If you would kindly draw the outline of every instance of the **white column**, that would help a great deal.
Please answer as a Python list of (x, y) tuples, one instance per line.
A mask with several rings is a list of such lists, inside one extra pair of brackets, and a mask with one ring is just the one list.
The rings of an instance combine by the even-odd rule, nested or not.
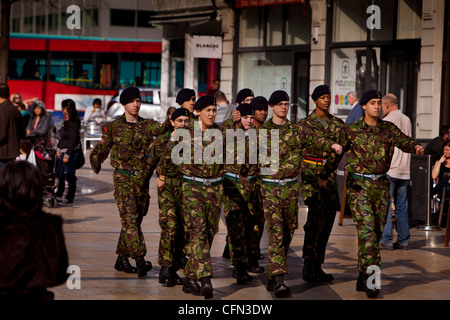
[(416, 124), (416, 138), (423, 139), (429, 139), (439, 135), (440, 122), (441, 88), (443, 48), (445, 0), (431, 0), (429, 1), (423, 1), (422, 25), (421, 42), (421, 61), (418, 85), (417, 119)]
[(234, 100), (232, 94), (233, 69), (233, 65), (234, 35), (235, 31), (234, 20), (235, 16), (233, 10), (229, 8), (221, 9), (222, 21), (222, 31), (223, 35), (222, 52), (222, 57), (220, 69), (220, 90), (226, 95), (227, 99), (231, 102)]

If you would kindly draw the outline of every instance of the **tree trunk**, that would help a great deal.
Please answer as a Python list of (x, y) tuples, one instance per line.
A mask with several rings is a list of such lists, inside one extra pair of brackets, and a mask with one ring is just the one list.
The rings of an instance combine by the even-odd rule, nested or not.
[(10, 23), (10, 18), (11, 0), (1, 0), (1, 24), (0, 47), (0, 83), (6, 83), (8, 78), (8, 74), (9, 68), (8, 69), (9, 61), (9, 45)]

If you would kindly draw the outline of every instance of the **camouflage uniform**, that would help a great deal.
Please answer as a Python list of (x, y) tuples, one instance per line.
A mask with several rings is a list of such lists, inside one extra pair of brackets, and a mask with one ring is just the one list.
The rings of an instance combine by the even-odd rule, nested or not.
[[(182, 212), (182, 198), (181, 185), (182, 179), (177, 165), (171, 163), (167, 166), (165, 166), (165, 160), (168, 156), (162, 156), (168, 151), (167, 144), (173, 131), (169, 131), (155, 139), (151, 160), (159, 163), (156, 172), (157, 176), (164, 175), (166, 178), (166, 182), (161, 188), (157, 188), (159, 209), (159, 223), (161, 228), (161, 232), (158, 256), (158, 262), (161, 267), (167, 267), (176, 270), (180, 269), (183, 265), (182, 259), (184, 247), (186, 242)], [(160, 167), (165, 168), (163, 172)]]
[[(279, 129), (279, 169), (275, 174), (268, 176), (261, 176), (262, 183), (261, 188), (261, 193), (263, 201), (264, 213), (269, 240), (268, 271), (269, 277), (288, 273), (287, 260), (287, 256), (290, 244), (297, 224), (298, 210), (299, 182), (297, 178), (300, 171), (302, 156), (302, 149), (313, 143), (318, 149), (331, 150), (332, 141), (316, 137), (306, 125), (300, 126), (287, 121), (284, 125), (280, 126), (273, 123), (271, 118), (262, 126), (257, 129), (260, 134), (261, 129), (267, 129), (267, 144), (268, 148), (267, 152), (270, 153), (274, 146), (271, 145), (271, 130), (275, 129)], [(260, 167), (269, 167), (270, 165), (260, 163)]]
[(115, 169), (113, 176), (115, 189), (114, 194), (119, 211), (122, 226), (117, 246), (116, 252), (119, 256), (135, 258), (145, 256), (146, 252), (146, 247), (141, 227), (142, 218), (147, 214), (149, 203), (149, 184), (152, 168), (148, 160), (154, 136), (161, 134), (170, 126), (168, 122), (163, 124), (139, 117), (137, 123), (128, 123), (124, 114), (119, 119), (106, 124), (103, 128), (101, 141), (93, 150), (90, 155), (90, 162), (94, 171), (98, 173), (101, 168), (101, 163), (107, 159), (109, 153), (111, 152), (111, 166)]
[[(183, 216), (189, 240), (187, 251), (188, 259), (184, 271), (186, 278), (196, 280), (204, 278), (212, 277), (213, 273), (211, 257), (210, 251), (214, 236), (218, 232), (223, 192), (222, 179), (223, 181), (223, 164), (214, 163), (210, 164), (206, 163), (203, 157), (201, 163), (197, 164), (195, 158), (194, 147), (197, 143), (194, 134), (194, 127), (191, 123), (187, 128), (178, 128), (177, 130), (188, 130), (191, 137), (190, 145), (191, 149), (191, 158), (189, 163), (180, 163), (180, 171), (183, 176), (182, 187)], [(168, 149), (165, 153), (165, 165), (160, 167), (162, 171), (167, 170), (167, 166), (172, 166), (171, 153), (176, 144), (175, 142), (169, 140)], [(210, 184), (192, 180), (195, 179), (213, 179), (218, 180)], [(203, 153), (210, 142), (202, 139), (201, 144)], [(211, 129), (217, 129), (218, 127), (215, 123)]]
[[(303, 160), (301, 166), (301, 190), (303, 199), (308, 208), (307, 220), (304, 226), (305, 236), (304, 235), (303, 259), (312, 263), (322, 264), (324, 261), (326, 246), (333, 226), (336, 212), (339, 208), (339, 196), (338, 187), (336, 179), (336, 172), (337, 166), (335, 166), (328, 180), (325, 188), (319, 187), (318, 182), (318, 177), (323, 168), (325, 162), (330, 159), (332, 163), (338, 163), (332, 160), (337, 156), (334, 152), (330, 153), (316, 149), (313, 143), (303, 150)], [(306, 124), (313, 130), (315, 135), (323, 137), (333, 141), (337, 141), (341, 130), (345, 124), (342, 120), (330, 114), (327, 117), (325, 126), (319, 119), (314, 110), (309, 116), (298, 123), (302, 126)]]
[[(403, 151), (409, 153), (415, 152), (415, 146), (419, 144), (413, 139), (403, 134), (401, 130), (391, 122), (384, 121), (379, 119), (377, 125), (373, 127), (369, 126), (363, 119), (344, 127), (340, 134), (339, 142), (348, 153), (345, 168), (348, 173), (347, 188), (347, 199), (358, 233), (358, 265), (360, 274), (366, 274), (367, 268), (371, 265), (381, 266), (379, 245), (388, 212), (390, 194), (389, 190), (390, 186), (385, 174), (389, 169), (395, 146)], [(334, 165), (329, 161), (320, 176), (325, 180), (333, 170)]]
[[(258, 229), (257, 212), (252, 197), (256, 192), (256, 176), (258, 168), (256, 164), (250, 164), (248, 156), (249, 152), (249, 138), (246, 134), (245, 149), (243, 153), (238, 153), (238, 143), (241, 143), (238, 138), (235, 139), (233, 151), (226, 157), (234, 159), (233, 164), (224, 164), (224, 169), (225, 173), (223, 185), (224, 189), (224, 216), (226, 222), (231, 263), (234, 266), (244, 265), (247, 266), (249, 262), (256, 264), (259, 256), (258, 244), (260, 231)], [(228, 119), (223, 124), (223, 128), (232, 129), (233, 119)], [(240, 177), (247, 177), (246, 181), (242, 181)], [(241, 154), (245, 156), (245, 159), (240, 159)]]

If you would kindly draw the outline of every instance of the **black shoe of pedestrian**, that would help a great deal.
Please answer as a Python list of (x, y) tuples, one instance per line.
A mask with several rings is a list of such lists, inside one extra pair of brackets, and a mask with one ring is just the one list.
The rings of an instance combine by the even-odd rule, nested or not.
[(128, 259), (129, 258), (124, 257), (119, 255), (116, 260), (114, 267), (117, 271), (122, 271), (128, 273), (137, 273), (137, 269), (131, 265)]
[(144, 257), (140, 256), (142, 257), (139, 257), (135, 258), (138, 276), (139, 277), (145, 277), (150, 270), (152, 269), (152, 265), (150, 261), (145, 261)]
[(206, 298), (204, 299), (208, 299), (213, 298), (213, 289), (210, 277), (205, 277), (200, 279), (201, 287), (201, 289), (200, 294)]
[(276, 275), (274, 278), (274, 293), (277, 298), (282, 298), (290, 296), (290, 289), (284, 283), (283, 279), (283, 275)]
[(316, 280), (319, 282), (330, 282), (334, 280), (334, 279), (333, 275), (325, 273), (321, 267), (321, 264), (319, 263), (315, 263), (315, 272)]
[(304, 281), (309, 282), (318, 282), (317, 277), (315, 273), (315, 270), (313, 262), (305, 259), (304, 264), (302, 271), (302, 277)]
[(169, 278), (169, 267), (164, 267), (166, 266), (162, 267), (161, 267), (158, 278), (160, 284), (166, 284)]
[(247, 266), (244, 264), (236, 266), (233, 268), (232, 277), (236, 279), (236, 283), (239, 284), (245, 284), (250, 281), (252, 281), (252, 277), (246, 272)]
[(201, 295), (201, 289), (197, 281), (198, 280), (193, 279), (185, 278), (183, 282), (183, 284), (182, 291), (185, 293), (190, 293), (199, 296)]

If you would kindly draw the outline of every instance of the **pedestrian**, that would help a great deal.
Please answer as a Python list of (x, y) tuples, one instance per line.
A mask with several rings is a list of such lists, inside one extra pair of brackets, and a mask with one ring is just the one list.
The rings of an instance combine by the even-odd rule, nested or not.
[(45, 106), (43, 102), (38, 100), (33, 103), (33, 110), (31, 115), (31, 119), (29, 119), (28, 124), (26, 128), (27, 136), (36, 142), (40, 138), (49, 138), (49, 134), (51, 126), (51, 118), (46, 114), (46, 110)]
[[(72, 99), (66, 99), (61, 103), (64, 116), (65, 116), (59, 135), (60, 138), (57, 147), (57, 159), (56, 172), (58, 179), (58, 187), (56, 193), (56, 199), (59, 204), (66, 205), (73, 204), (76, 192), (76, 180), (77, 182), (76, 172), (79, 161), (83, 156), (82, 151), (80, 137), (80, 121), (75, 103)], [(65, 188), (65, 181), (68, 181), (68, 188), (66, 197), (63, 199)]]
[[(284, 90), (276, 90), (271, 95), (268, 102), (274, 116), (258, 129), (259, 136), (264, 128), (267, 132), (267, 149), (274, 153), (278, 150), (277, 171), (267, 175), (274, 161), (271, 153), (271, 160), (266, 164), (260, 161), (260, 168), (267, 172), (260, 172), (262, 184), (261, 188), (267, 232), (269, 240), (268, 257), (268, 272), (269, 280), (267, 284), (267, 291), (274, 291), (276, 297), (285, 297), (290, 295), (290, 288), (283, 282), (284, 275), (288, 273), (287, 258), (289, 247), (297, 224), (299, 188), (298, 178), (303, 148), (310, 144), (317, 144), (318, 149), (340, 151), (340, 147), (331, 141), (315, 136), (307, 126), (300, 126), (290, 122), (287, 118), (290, 98)], [(279, 135), (279, 145), (272, 144), (272, 135), (277, 131)]]
[(28, 161), (10, 161), (0, 169), (0, 262), (2, 266), (0, 270), (0, 299), (16, 299), (21, 301), (38, 300), (54, 300), (54, 295), (48, 288), (65, 283), (68, 277), (67, 270), (69, 265), (63, 230), (63, 222), (60, 216), (47, 213), (43, 211), (43, 186), (39, 170)]
[[(149, 183), (151, 175), (149, 156), (154, 137), (159, 136), (171, 127), (166, 121), (162, 124), (153, 120), (145, 119), (138, 115), (141, 103), (141, 91), (135, 87), (129, 87), (124, 90), (119, 99), (125, 110), (124, 114), (117, 119), (104, 125), (102, 131), (102, 137), (100, 142), (93, 150), (90, 155), (90, 162), (93, 170), (97, 175), (101, 168), (101, 163), (105, 161), (110, 153), (111, 166), (115, 169), (113, 175), (115, 189), (114, 194), (118, 208), (122, 226), (116, 250), (117, 257), (115, 265), (116, 270), (131, 273), (137, 273), (138, 277), (145, 277), (152, 267), (151, 262), (144, 259), (147, 252), (141, 225), (142, 221), (148, 210), (149, 202)], [(130, 256), (136, 261), (137, 268), (132, 267), (129, 261)]]
[[(257, 165), (249, 162), (250, 135), (248, 130), (253, 129), (254, 113), (253, 107), (249, 104), (243, 103), (236, 108), (240, 115), (240, 123), (241, 129), (235, 131), (236, 139), (233, 135), (233, 144), (227, 140), (227, 146), (231, 145), (235, 146), (231, 150), (227, 147), (226, 164), (224, 165), (225, 177), (223, 184), (224, 192), (224, 215), (227, 229), (228, 241), (231, 263), (234, 266), (232, 274), (238, 284), (245, 284), (253, 279), (247, 271), (252, 265), (252, 270), (260, 273), (265, 270), (258, 263), (259, 253), (259, 236), (258, 223), (259, 212), (255, 210), (260, 208), (255, 206), (252, 197), (254, 195), (256, 186), (256, 177), (258, 169)], [(232, 129), (234, 119), (232, 118), (224, 122), (224, 128)], [(239, 151), (239, 145), (244, 148)], [(255, 269), (258, 265), (259, 269)]]
[(20, 111), (14, 106), (9, 98), (10, 96), (8, 84), (1, 83), (0, 86), (0, 168), (6, 163), (10, 161), (14, 161), (20, 153), (20, 140), (24, 138), (26, 133), (24, 123)]
[[(332, 153), (317, 149), (314, 144), (309, 144), (303, 151), (303, 160), (301, 164), (301, 191), (304, 202), (308, 208), (307, 219), (303, 228), (305, 233), (304, 238), (303, 253), (304, 265), (302, 273), (304, 280), (308, 282), (329, 282), (335, 278), (330, 274), (326, 274), (321, 267), (325, 260), (326, 246), (334, 223), (336, 212), (340, 207), (339, 192), (336, 177), (337, 166), (335, 167), (327, 181), (326, 186), (322, 187), (318, 185), (318, 177), (321, 172), (326, 161), (333, 159), (336, 155)], [(328, 85), (319, 85), (314, 90), (311, 96), (316, 106), (312, 113), (298, 123), (301, 126), (306, 126), (310, 127), (316, 136), (325, 138), (333, 141), (337, 141), (340, 133), (345, 124), (342, 120), (330, 114), (329, 109), (331, 102), (331, 93)]]
[[(393, 229), (392, 208), (389, 204), (388, 214), (380, 243), (380, 249), (392, 250), (393, 249), (407, 249), (410, 241), (409, 219), (408, 206), (408, 199), (407, 194), (410, 181), (410, 167), (411, 155), (402, 151), (396, 147), (394, 151), (389, 169), (386, 174), (390, 184), (390, 204), (393, 200), (395, 208), (395, 220), (397, 235), (397, 241), (393, 244)], [(390, 93), (382, 97), (383, 120), (393, 122), (406, 136), (411, 137), (412, 133), (412, 125), (410, 119), (402, 113), (398, 106), (398, 99), (394, 94)]]
[[(173, 132), (173, 129), (155, 138), (152, 156), (152, 160), (159, 164), (156, 170), (156, 175), (158, 176), (157, 187), (159, 210), (159, 224), (161, 228), (161, 232), (158, 255), (158, 263), (161, 267), (159, 275), (159, 282), (170, 287), (179, 284), (183, 284), (182, 279), (178, 276), (177, 271), (185, 266), (186, 262), (186, 238), (183, 217), (182, 191), (181, 187), (182, 177), (177, 165), (171, 163), (165, 167), (165, 162), (168, 156), (170, 160), (170, 154), (164, 157), (167, 146)], [(180, 107), (174, 110), (170, 117), (170, 122), (175, 130), (179, 128), (184, 128), (188, 126), (190, 122), (190, 113), (188, 109)]]
[(94, 122), (100, 123), (105, 122), (107, 118), (105, 111), (102, 107), (102, 100), (99, 98), (95, 98), (93, 101), (93, 105), (87, 108), (85, 111), (83, 119), (85, 124), (91, 121), (96, 121)]
[(364, 110), (358, 101), (357, 91), (349, 91), (347, 95), (347, 99), (349, 104), (352, 108), (349, 113), (346, 120), (345, 124), (350, 124), (355, 122), (362, 118), (365, 114)]
[(439, 135), (430, 141), (425, 147), (424, 155), (431, 155), (431, 163), (433, 164), (440, 159), (443, 155), (443, 149), (444, 145), (448, 142), (450, 142), (450, 125), (442, 125), (439, 131)]
[[(201, 154), (205, 155), (205, 150), (209, 145), (206, 140), (196, 135), (195, 130), (201, 130), (203, 135), (207, 134), (209, 129), (219, 129), (218, 125), (214, 122), (217, 108), (215, 97), (204, 95), (197, 100), (194, 107), (199, 119), (185, 129), (180, 128), (175, 132), (183, 132), (189, 135), (188, 148), (192, 149), (191, 156), (187, 162), (183, 161), (179, 165), (179, 170), (183, 176), (182, 187), (184, 214), (184, 221), (188, 235), (187, 262), (184, 271), (185, 277), (183, 285), (183, 292), (203, 296), (207, 298), (213, 297), (213, 289), (211, 281), (213, 274), (213, 269), (210, 250), (215, 235), (218, 231), (223, 192), (222, 182), (223, 178), (223, 163), (211, 159), (213, 154), (206, 155), (200, 159), (195, 158), (199, 150), (195, 151), (195, 146), (201, 147)], [(168, 144), (171, 154), (177, 143), (172, 139)], [(163, 172), (168, 169), (160, 168)], [(219, 148), (224, 147), (221, 143)]]
[[(380, 291), (376, 286), (367, 286), (367, 281), (371, 275), (367, 272), (373, 269), (369, 266), (380, 268), (381, 259), (379, 246), (389, 208), (389, 181), (386, 176), (390, 166), (395, 146), (405, 152), (423, 154), (423, 148), (417, 141), (406, 135), (394, 124), (383, 120), (379, 118), (381, 107), (381, 93), (376, 90), (368, 90), (362, 96), (360, 102), (365, 111), (365, 116), (355, 123), (345, 126), (340, 134), (339, 142), (347, 153), (347, 158), (345, 169), (349, 173), (347, 183), (347, 199), (358, 234), (358, 262), (359, 276), (357, 281), (356, 290), (366, 292), (368, 297), (376, 297)], [(324, 185), (333, 170), (334, 166), (331, 161), (326, 163), (319, 179), (319, 184)]]

